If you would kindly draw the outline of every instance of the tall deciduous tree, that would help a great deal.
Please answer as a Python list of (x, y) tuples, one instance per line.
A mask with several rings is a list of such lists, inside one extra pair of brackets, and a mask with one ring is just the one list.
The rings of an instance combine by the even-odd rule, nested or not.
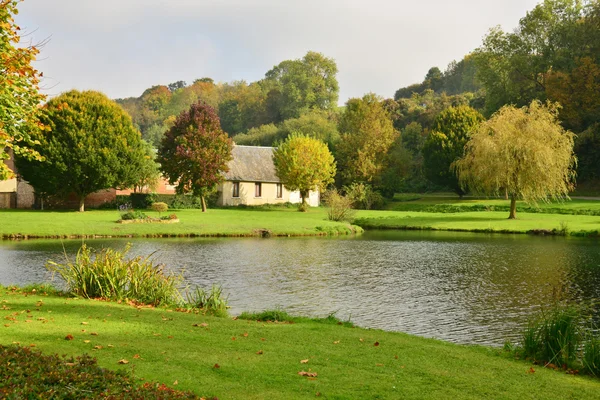
[(336, 150), (336, 155), (338, 159), (342, 181), (347, 184), (354, 182), (375, 183), (386, 164), (387, 152), (398, 135), (393, 126), (390, 115), (383, 105), (381, 99), (374, 94), (370, 93), (361, 98), (350, 99), (346, 104), (346, 108), (341, 118), (339, 129), (341, 133), (341, 138)]
[(0, 180), (10, 178), (14, 173), (1, 161), (8, 158), (7, 149), (12, 149), (15, 154), (39, 160), (39, 155), (31, 148), (32, 140), (29, 133), (40, 128), (38, 120), (38, 106), (44, 100), (45, 96), (39, 93), (39, 84), (42, 74), (31, 65), (40, 51), (34, 46), (20, 46), (19, 28), (12, 17), (17, 14), (17, 0), (0, 0)]
[(43, 108), (40, 119), (49, 129), (31, 134), (36, 143), (33, 148), (44, 158), (43, 162), (30, 161), (25, 157), (17, 157), (17, 166), (20, 172), (32, 185), (38, 194), (61, 195), (75, 193), (80, 200), (79, 210), (84, 211), (85, 205), (84, 200), (87, 195), (99, 190), (117, 187), (131, 187), (139, 178), (139, 171), (146, 161), (144, 148), (139, 132), (133, 126), (131, 119), (121, 107), (101, 93), (92, 91), (79, 92), (74, 90), (63, 94), (50, 100)]
[(461, 182), (476, 191), (492, 195), (508, 193), (511, 200), (509, 219), (516, 219), (516, 203), (517, 199), (533, 202), (567, 198), (574, 185), (576, 159), (573, 152), (574, 134), (564, 130), (557, 120), (558, 106), (549, 102), (545, 105), (534, 100), (528, 107), (518, 108), (511, 106), (503, 107), (478, 129), (471, 137), (466, 147), (465, 156), (455, 163)]
[(190, 110), (180, 113), (174, 125), (165, 135), (159, 148), (158, 161), (161, 165), (161, 169), (171, 184), (176, 185), (177, 192), (181, 194), (191, 193), (202, 198), (202, 212), (206, 211), (205, 195), (224, 179), (221, 173), (228, 170), (228, 163), (232, 157), (231, 153), (233, 142), (221, 128), (219, 119), (214, 109), (202, 102), (191, 105)]
[(299, 190), (302, 200), (299, 210), (304, 211), (307, 209), (306, 199), (309, 195), (309, 191), (317, 189), (323, 190), (328, 184), (332, 183), (336, 172), (336, 165), (333, 156), (324, 142), (298, 133), (293, 133), (274, 151), (273, 158), (277, 174), (284, 184), (286, 188), (293, 191)]
[(465, 146), (472, 132), (477, 129), (479, 125), (484, 119), (480, 113), (468, 106), (449, 107), (436, 117), (432, 130), (423, 147), (424, 168), (427, 178), (437, 184), (451, 188), (461, 196), (466, 193), (459, 183), (455, 173), (451, 168), (452, 163), (463, 156)]
[(285, 60), (266, 73), (266, 77), (262, 83), (268, 95), (267, 100), (273, 122), (279, 122), (291, 118), (297, 118), (310, 109), (330, 110), (337, 106), (339, 87), (336, 76), (337, 72), (337, 66), (334, 60), (326, 57), (319, 53), (310, 51), (301, 60)]

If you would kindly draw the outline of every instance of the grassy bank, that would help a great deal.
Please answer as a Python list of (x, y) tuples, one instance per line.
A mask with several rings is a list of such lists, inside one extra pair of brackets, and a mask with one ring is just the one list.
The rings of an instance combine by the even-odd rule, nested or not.
[[(494, 349), (456, 345), (402, 334), (341, 326), (331, 320), (320, 321), (298, 320), (294, 323), (257, 322), (238, 319), (218, 318), (145, 307), (136, 308), (121, 304), (43, 295), (40, 291), (28, 294), (0, 287), (0, 312), (4, 321), (0, 331), (0, 344), (18, 342), (22, 346), (34, 346), (44, 352), (72, 355), (88, 353), (98, 358), (99, 365), (107, 368), (132, 370), (138, 379), (162, 382), (181, 390), (191, 390), (200, 395), (229, 399), (286, 399), (322, 397), (340, 399), (373, 398), (459, 398), (463, 399), (496, 398), (516, 399), (531, 398), (563, 399), (567, 398), (600, 399), (600, 381), (585, 377), (573, 376), (507, 358)], [(303, 372), (317, 373), (314, 377), (298, 375)], [(119, 364), (119, 360), (127, 360), (128, 364)]]
[[(312, 209), (306, 213), (300, 213), (294, 208), (259, 209), (242, 208), (238, 209), (213, 209), (203, 213), (199, 210), (174, 210), (181, 222), (174, 224), (155, 224), (151, 223), (135, 224), (119, 224), (115, 222), (120, 218), (120, 212), (107, 210), (89, 211), (82, 213), (70, 211), (46, 211), (0, 210), (0, 237), (6, 238), (15, 237), (91, 237), (95, 236), (118, 237), (221, 236), (260, 236), (266, 232), (272, 236), (332, 235), (353, 233), (356, 228), (347, 223), (327, 221), (325, 209)], [(153, 212), (148, 210), (147, 215), (159, 216)]]

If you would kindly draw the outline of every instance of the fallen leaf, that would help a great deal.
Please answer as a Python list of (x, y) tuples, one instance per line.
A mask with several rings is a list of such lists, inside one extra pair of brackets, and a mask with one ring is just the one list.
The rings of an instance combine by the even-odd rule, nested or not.
[(88, 325), (88, 322), (81, 322), (81, 325)]
[(246, 332), (241, 336), (246, 337), (248, 337), (248, 333)]
[(94, 336), (98, 336), (98, 333), (94, 332), (91, 332), (90, 335)]
[(300, 363), (303, 364), (307, 364), (309, 361), (309, 359), (303, 359), (305, 360), (301, 360)]
[(398, 355), (393, 356), (396, 358), (394, 359), (398, 359)]
[(376, 366), (381, 367), (385, 365), (383, 364), (380, 363), (376, 364)]
[(236, 337), (232, 337), (231, 340), (234, 341), (236, 340)]
[(529, 367), (531, 368), (527, 371), (528, 374), (532, 374), (536, 372), (535, 371), (533, 367)]
[(263, 354), (263, 350), (259, 350), (256, 354), (261, 355)]
[(96, 345), (95, 347), (94, 345), (94, 349), (99, 350), (103, 348), (104, 347), (100, 345)]
[(69, 340), (69, 341), (74, 339), (72, 335), (70, 334), (68, 334), (65, 338), (65, 340)]
[(374, 345), (376, 347), (380, 346), (379, 345), (379, 342), (375, 342)]
[(159, 333), (154, 333), (153, 336), (161, 336), (161, 334)]
[(317, 373), (315, 372), (311, 372), (301, 371), (297, 374), (301, 376), (312, 377), (317, 377)]
[(220, 367), (221, 366), (217, 363), (215, 364), (214, 364), (213, 368), (215, 369), (219, 369)]
[(90, 343), (90, 340), (84, 340), (84, 343)]
[(178, 385), (178, 381), (176, 379), (173, 383), (173, 385)]
[(64, 364), (67, 366), (74, 366), (77, 364), (75, 363), (68, 362)]
[(261, 338), (261, 341), (266, 341), (266, 339), (265, 338)]
[(118, 361), (118, 364), (128, 364), (129, 362), (129, 361), (125, 359), (122, 359)]
[(30, 347), (36, 347), (36, 344), (30, 344)]
[(333, 344), (339, 344), (340, 343), (339, 339), (338, 341), (334, 341)]
[(316, 395), (316, 397), (320, 397), (321, 396), (321, 392), (317, 392)]
[(360, 338), (359, 339), (360, 342), (364, 342), (364, 339)]
[(8, 324), (4, 324), (5, 327), (9, 327), (12, 325)]
[(140, 358), (139, 354), (136, 354), (132, 357), (135, 359), (140, 359)]
[(171, 335), (170, 336), (169, 334), (168, 339), (172, 339), (175, 337)]
[(111, 344), (110, 343), (107, 347), (111, 348), (115, 347)]

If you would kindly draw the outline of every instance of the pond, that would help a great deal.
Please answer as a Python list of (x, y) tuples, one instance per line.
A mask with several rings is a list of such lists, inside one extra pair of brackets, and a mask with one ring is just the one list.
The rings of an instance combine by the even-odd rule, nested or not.
[[(340, 319), (349, 319), (359, 326), (403, 332), (460, 343), (501, 345), (507, 340), (517, 341), (521, 330), (532, 316), (558, 298), (585, 304), (600, 300), (600, 253), (598, 240), (557, 237), (534, 237), (523, 235), (496, 235), (438, 232), (385, 231), (368, 233), (357, 237), (322, 238), (132, 239), (131, 255), (148, 255), (176, 270), (183, 268), (187, 284), (208, 287), (213, 283), (221, 284), (228, 295), (232, 313), (280, 308), (296, 315), (323, 316), (333, 313)], [(54, 241), (36, 240), (19, 242), (0, 241), (0, 285), (47, 282), (51, 278), (43, 266), (47, 260), (62, 261), (66, 255), (72, 258), (82, 241)], [(90, 246), (124, 248), (127, 240), (88, 240)]]

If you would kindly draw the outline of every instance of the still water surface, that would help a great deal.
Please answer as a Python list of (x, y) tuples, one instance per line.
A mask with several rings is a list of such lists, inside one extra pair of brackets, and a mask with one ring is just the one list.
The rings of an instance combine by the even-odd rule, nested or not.
[[(600, 242), (595, 240), (517, 235), (492, 235), (440, 232), (386, 232), (367, 232), (361, 237), (336, 238), (226, 239), (133, 239), (132, 255), (147, 255), (155, 252), (154, 258), (173, 270), (183, 268), (187, 284), (208, 287), (213, 283), (220, 283), (228, 295), (232, 314), (276, 308), (281, 308), (295, 315), (324, 316), (334, 312), (341, 319), (350, 319), (359, 326), (399, 331), (461, 343), (501, 345), (507, 340), (518, 340), (520, 331), (532, 315), (552, 303), (556, 296), (574, 302), (587, 304), (600, 299)], [(0, 284), (23, 284), (47, 281), (51, 278), (43, 266), (47, 260), (64, 261), (63, 249), (72, 258), (82, 241), (37, 241), (0, 242)], [(89, 240), (92, 247), (124, 247), (127, 240)], [(596, 319), (600, 313), (596, 307)]]

